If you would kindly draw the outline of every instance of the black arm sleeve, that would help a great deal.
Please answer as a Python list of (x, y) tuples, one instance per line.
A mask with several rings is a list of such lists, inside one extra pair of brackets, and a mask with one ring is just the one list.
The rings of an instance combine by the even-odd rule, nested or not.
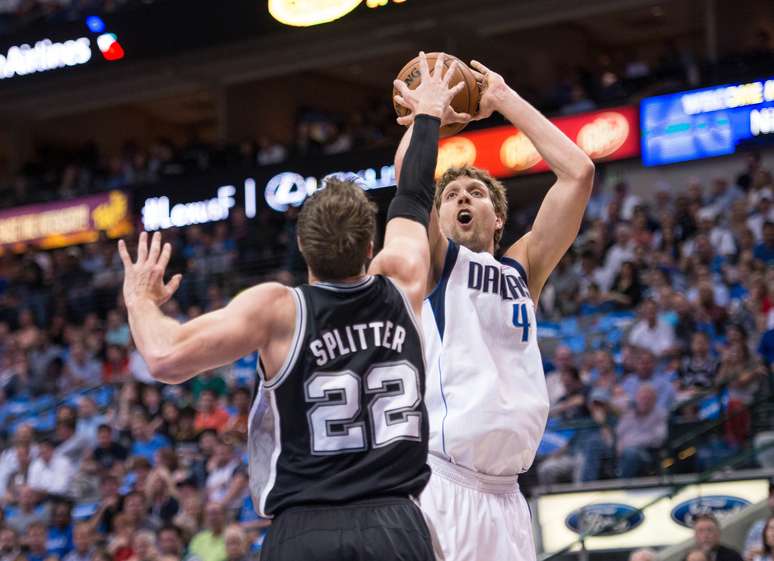
[(426, 227), (428, 226), (434, 195), (434, 178), (437, 161), (440, 123), (440, 119), (427, 115), (417, 115), (414, 122), (414, 128), (411, 141), (405, 156), (399, 180), (397, 192), (389, 207), (387, 221), (397, 217), (406, 218), (420, 223)]

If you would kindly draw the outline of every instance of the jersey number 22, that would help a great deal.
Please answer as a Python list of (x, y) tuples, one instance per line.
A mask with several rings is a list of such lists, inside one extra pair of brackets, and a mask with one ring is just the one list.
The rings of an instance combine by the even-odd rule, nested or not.
[[(315, 404), (307, 414), (311, 438), (311, 450), (313, 455), (324, 455), (363, 451), (368, 450), (368, 430), (373, 448), (378, 448), (399, 440), (421, 440), (421, 413), (415, 410), (420, 402), (420, 391), (418, 371), (408, 362), (374, 364), (363, 377), (352, 371), (332, 372), (319, 372), (312, 375), (305, 385), (306, 402)], [(359, 421), (362, 404), (361, 380), (365, 382), (365, 399), (372, 395), (365, 420)]]

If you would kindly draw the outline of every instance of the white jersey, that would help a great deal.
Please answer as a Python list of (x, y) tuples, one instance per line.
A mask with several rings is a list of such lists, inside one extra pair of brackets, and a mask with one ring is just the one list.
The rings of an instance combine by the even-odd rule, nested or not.
[(549, 403), (541, 357), (538, 345), (534, 305), (529, 294), (526, 275), (522, 266), (514, 260), (504, 258), (498, 262), (490, 253), (476, 253), (449, 240), (443, 275), (424, 305), (423, 319), (427, 358), (426, 405), (430, 419), (430, 453), (473, 471), (490, 475), (516, 475), (525, 471), (531, 466), (546, 426)]

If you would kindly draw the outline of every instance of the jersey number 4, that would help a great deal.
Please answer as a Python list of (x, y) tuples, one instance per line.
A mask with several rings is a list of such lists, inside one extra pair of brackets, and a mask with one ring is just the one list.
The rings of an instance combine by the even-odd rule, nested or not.
[[(364, 451), (368, 449), (366, 430), (370, 431), (370, 437), (373, 448), (379, 448), (399, 440), (421, 441), (421, 413), (416, 410), (420, 403), (420, 389), (418, 371), (408, 362), (374, 364), (363, 377), (352, 371), (333, 372), (319, 372), (312, 375), (305, 385), (306, 402), (315, 404), (307, 414), (311, 439), (311, 450), (313, 455), (324, 455)], [(368, 414), (360, 421), (363, 403), (369, 396), (373, 396), (368, 405)], [(365, 382), (365, 396), (361, 391), (361, 382)]]
[(527, 304), (513, 304), (513, 325), (518, 328), (522, 328), (522, 342), (528, 342), (530, 325)]

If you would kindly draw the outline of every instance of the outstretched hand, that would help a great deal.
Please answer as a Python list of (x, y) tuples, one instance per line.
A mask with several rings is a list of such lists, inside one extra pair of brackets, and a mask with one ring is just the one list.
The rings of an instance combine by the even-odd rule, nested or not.
[(124, 241), (119, 239), (118, 246), (119, 254), (124, 266), (124, 279), (123, 292), (125, 304), (129, 306), (144, 299), (149, 300), (159, 306), (167, 302), (180, 286), (182, 275), (178, 274), (173, 276), (168, 283), (164, 283), (164, 275), (171, 256), (171, 244), (166, 243), (161, 247), (161, 234), (157, 232), (153, 234), (149, 249), (148, 244), (148, 236), (146, 232), (142, 232), (139, 238), (136, 263), (132, 261)]
[(441, 52), (436, 59), (432, 75), (430, 72), (425, 52), (420, 52), (419, 56), (420, 76), (420, 83), (414, 90), (410, 89), (406, 83), (400, 80), (395, 80), (394, 85), (399, 93), (394, 99), (400, 105), (409, 110), (409, 114), (398, 118), (397, 122), (405, 127), (412, 124), (417, 114), (427, 114), (440, 118), (443, 125), (454, 123), (468, 123), (472, 117), (466, 113), (458, 113), (451, 106), (451, 101), (464, 87), (465, 83), (461, 82), (450, 88), (449, 84), (459, 64), (455, 60), (444, 73), (444, 67), (445, 55)]
[(478, 112), (472, 120), (481, 120), (489, 117), (500, 108), (501, 104), (511, 91), (502, 76), (490, 70), (478, 61), (473, 60), (470, 65), (473, 73), (480, 86), (482, 94)]

